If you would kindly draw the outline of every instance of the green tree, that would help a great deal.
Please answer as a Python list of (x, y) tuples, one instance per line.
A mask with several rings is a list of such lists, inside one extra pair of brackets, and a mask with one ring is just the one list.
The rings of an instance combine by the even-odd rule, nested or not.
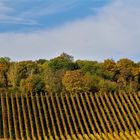
[(100, 79), (99, 85), (101, 93), (102, 92), (106, 92), (106, 93), (110, 92), (114, 92), (119, 90), (118, 89), (117, 83), (109, 80), (106, 80), (102, 79), (101, 81)]
[(63, 89), (62, 78), (63, 76), (67, 70), (74, 70), (76, 68), (76, 64), (73, 61), (73, 57), (65, 53), (62, 53), (61, 55), (52, 59), (46, 63), (43, 64), (43, 76), (45, 83), (47, 91), (53, 94), (58, 94), (62, 92), (64, 88)]
[(55, 72), (48, 68), (48, 69), (45, 70), (45, 74), (43, 80), (44, 78), (45, 85), (47, 92), (51, 94), (56, 94), (54, 95), (59, 94), (63, 91), (62, 78), (65, 72), (64, 70), (59, 70), (55, 71)]
[(99, 66), (97, 66), (98, 62), (96, 61), (80, 60), (77, 60), (75, 63), (77, 64), (79, 69), (84, 73), (85, 73), (89, 72), (93, 74), (94, 73), (96, 73), (99, 68)]
[(75, 63), (73, 61), (73, 57), (68, 55), (64, 53), (59, 56), (50, 60), (48, 64), (48, 66), (52, 71), (56, 71), (62, 69), (67, 70), (71, 70), (75, 69)]
[(87, 91), (94, 93), (94, 92), (98, 92), (100, 89), (99, 82), (100, 82), (102, 78), (95, 74), (92, 74), (88, 72), (84, 75), (84, 84), (86, 87)]

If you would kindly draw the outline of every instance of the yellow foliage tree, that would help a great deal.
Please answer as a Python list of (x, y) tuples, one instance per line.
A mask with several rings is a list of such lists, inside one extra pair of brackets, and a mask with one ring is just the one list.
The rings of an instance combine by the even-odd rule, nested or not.
[(81, 93), (85, 92), (86, 90), (84, 79), (84, 75), (82, 74), (80, 70), (75, 70), (73, 71), (67, 71), (62, 80), (63, 86), (65, 87), (66, 91), (70, 93), (70, 94)]

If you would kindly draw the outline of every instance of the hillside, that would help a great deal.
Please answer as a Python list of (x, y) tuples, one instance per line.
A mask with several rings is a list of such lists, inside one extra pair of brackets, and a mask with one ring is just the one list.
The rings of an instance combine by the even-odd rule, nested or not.
[(140, 63), (126, 58), (123, 58), (115, 62), (113, 59), (107, 59), (102, 62), (83, 60), (76, 60), (75, 62), (73, 57), (63, 52), (61, 55), (50, 60), (41, 59), (34, 61), (24, 61), (16, 62), (12, 61), (7, 57), (1, 57), (0, 60), (0, 138), (9, 139), (26, 140), (45, 140), (52, 139), (56, 140), (59, 139), (64, 140), (79, 139), (79, 140), (83, 139), (87, 140), (91, 139), (116, 140), (139, 140), (140, 138)]

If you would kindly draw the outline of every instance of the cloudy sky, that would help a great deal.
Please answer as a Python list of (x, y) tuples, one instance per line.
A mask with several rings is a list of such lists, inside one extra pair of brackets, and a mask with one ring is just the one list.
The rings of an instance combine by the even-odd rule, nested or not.
[(71, 55), (76, 59), (85, 59), (102, 61), (107, 58), (111, 58), (115, 60), (122, 58), (129, 58), (135, 61), (140, 61), (140, 0), (11, 0), (0, 0), (0, 57), (8, 56), (13, 60), (27, 60), (31, 59), (33, 60), (41, 58), (49, 59), (59, 55), (63, 52), (65, 52)]

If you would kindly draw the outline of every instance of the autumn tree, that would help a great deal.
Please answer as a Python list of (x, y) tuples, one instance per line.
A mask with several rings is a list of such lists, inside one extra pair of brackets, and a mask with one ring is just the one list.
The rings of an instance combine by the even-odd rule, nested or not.
[(136, 65), (135, 64), (133, 61), (126, 58), (122, 58), (124, 59), (120, 59), (117, 63), (117, 65), (116, 69), (117, 69), (119, 73), (117, 78), (117, 82), (119, 86), (120, 91), (121, 90), (125, 90), (129, 84), (132, 80), (132, 76), (133, 76), (132, 72), (132, 68)]
[(39, 75), (29, 75), (26, 79), (22, 79), (20, 83), (20, 90), (21, 90), (23, 94), (39, 94), (43, 92), (44, 94), (45, 90), (45, 83), (44, 83)]
[(105, 79), (112, 80), (116, 80), (116, 76), (118, 72), (117, 73), (116, 65), (115, 61), (111, 59), (108, 59), (104, 60), (104, 61), (102, 65), (103, 72), (103, 76)]
[(8, 86), (8, 76), (7, 76), (10, 63), (10, 58), (6, 57), (1, 57), (0, 60), (0, 87), (3, 87), (7, 88)]
[(62, 80), (62, 82), (67, 92), (71, 93), (69, 94), (82, 93), (87, 91), (85, 84), (84, 77), (84, 76), (80, 70), (75, 70), (73, 71), (67, 71)]
[(12, 87), (18, 87), (20, 85), (20, 81), (23, 79), (26, 79), (29, 75), (39, 73), (39, 68), (35, 62), (31, 61), (20, 61), (22, 62), (17, 62), (11, 63), (8, 74), (9, 81)]

